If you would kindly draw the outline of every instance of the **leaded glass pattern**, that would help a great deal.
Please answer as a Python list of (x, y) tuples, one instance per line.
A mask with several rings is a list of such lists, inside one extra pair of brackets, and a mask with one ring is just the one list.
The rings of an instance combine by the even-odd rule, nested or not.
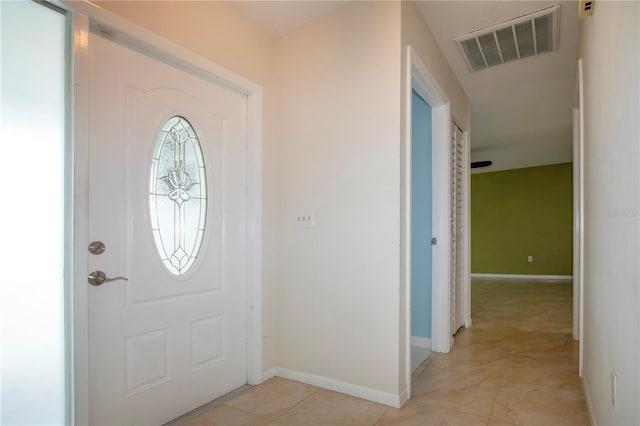
[(164, 265), (173, 275), (180, 276), (185, 274), (190, 270), (198, 256), (201, 248), (205, 231), (207, 206), (206, 171), (200, 141), (193, 127), (185, 117), (174, 116), (163, 125), (156, 138), (152, 161), (150, 177), (149, 206), (153, 236), (157, 250)]

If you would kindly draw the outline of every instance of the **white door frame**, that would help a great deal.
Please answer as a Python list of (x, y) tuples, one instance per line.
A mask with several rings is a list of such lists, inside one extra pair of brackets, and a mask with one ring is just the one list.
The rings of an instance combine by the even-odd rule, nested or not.
[(582, 58), (578, 62), (576, 77), (576, 85), (574, 93), (573, 120), (573, 209), (574, 223), (573, 242), (573, 338), (579, 341), (579, 375), (582, 376), (583, 358), (583, 312), (584, 290), (584, 111)]
[(109, 38), (131, 48), (212, 83), (247, 96), (248, 103), (247, 144), (247, 228), (246, 232), (247, 298), (246, 310), (247, 320), (247, 383), (254, 385), (262, 382), (263, 343), (262, 338), (262, 126), (263, 90), (260, 86), (229, 71), (173, 43), (86, 1), (67, 1), (62, 2), (73, 14), (74, 51), (72, 60), (74, 73), (73, 116), (73, 182), (74, 186), (73, 287), (72, 325), (73, 331), (73, 379), (70, 384), (72, 388), (73, 424), (87, 424), (89, 419), (88, 296), (86, 276), (88, 231), (88, 105), (88, 42), (90, 29), (108, 34)]
[(449, 99), (411, 46), (407, 46), (406, 111), (404, 150), (401, 161), (403, 171), (401, 185), (405, 197), (403, 203), (405, 228), (401, 236), (402, 255), (401, 264), (406, 304), (402, 312), (406, 326), (404, 347), (406, 352), (406, 378), (408, 386), (408, 397), (410, 397), (411, 377), (411, 236), (411, 116), (412, 89), (416, 91), (432, 108), (432, 152), (433, 196), (432, 235), (437, 238), (437, 243), (432, 249), (432, 315), (431, 350), (435, 352), (449, 352), (451, 347), (450, 303), (450, 283), (451, 241), (450, 218), (451, 204), (450, 195), (450, 169), (451, 165), (450, 138), (451, 115)]

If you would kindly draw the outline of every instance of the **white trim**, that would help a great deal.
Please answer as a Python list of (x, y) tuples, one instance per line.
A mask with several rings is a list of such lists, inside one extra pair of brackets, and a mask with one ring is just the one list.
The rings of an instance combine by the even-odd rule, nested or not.
[(579, 143), (579, 159), (580, 169), (579, 173), (580, 189), (579, 218), (579, 232), (580, 236), (579, 253), (580, 262), (579, 263), (579, 322), (579, 374), (581, 378), (583, 374), (584, 342), (584, 284), (585, 280), (584, 267), (585, 252), (584, 247), (585, 236), (584, 229), (584, 210), (585, 188), (584, 167), (585, 163), (584, 150), (584, 102), (583, 79), (583, 62), (581, 57), (578, 61), (578, 68), (579, 112), (579, 130), (580, 134)]
[(598, 424), (596, 420), (595, 413), (593, 406), (592, 400), (586, 380), (582, 377), (582, 387), (584, 394), (588, 413), (591, 425), (595, 426)]
[(402, 391), (399, 396), (399, 407), (395, 407), (397, 408), (402, 407), (409, 399), (409, 393), (407, 389), (406, 389)]
[(89, 115), (89, 87), (88, 41), (89, 19), (84, 15), (72, 13), (74, 38), (75, 42), (73, 50), (74, 60), (73, 72), (74, 84), (73, 102), (74, 106), (73, 114), (74, 126), (72, 138), (74, 167), (73, 174), (73, 213), (74, 217), (73, 236), (73, 303), (72, 307), (73, 345), (73, 372), (72, 399), (73, 411), (71, 424), (89, 424), (89, 369), (88, 290), (86, 281), (88, 258), (87, 243), (88, 239), (89, 167), (88, 129)]
[(514, 274), (494, 274), (472, 273), (471, 276), (473, 278), (483, 278), (506, 279), (511, 279), (534, 280), (573, 280), (573, 276), (569, 275), (536, 275)]
[(74, 295), (76, 259), (76, 250), (74, 229), (75, 225), (74, 219), (77, 213), (75, 209), (74, 178), (74, 171), (76, 167), (74, 152), (74, 125), (75, 121), (74, 82), (75, 71), (74, 67), (75, 25), (73, 13), (69, 8), (54, 0), (44, 4), (64, 16), (65, 24), (65, 111), (64, 162), (64, 243), (63, 306), (64, 324), (63, 328), (64, 360), (64, 399), (65, 411), (64, 416), (66, 424), (75, 424), (75, 387), (74, 378), (75, 374), (74, 337), (75, 333), (74, 326)]
[(74, 12), (75, 57), (74, 76), (75, 87), (74, 134), (74, 212), (75, 216), (74, 257), (74, 304), (73, 308), (74, 348), (74, 404), (76, 424), (87, 424), (89, 407), (88, 392), (88, 305), (86, 275), (86, 243), (88, 239), (88, 41), (89, 27), (108, 33), (111, 39), (219, 86), (247, 95), (247, 240), (247, 383), (254, 385), (263, 382), (262, 299), (262, 128), (263, 90), (260, 86), (128, 21), (85, 1), (67, 1), (62, 2)]
[(432, 325), (431, 336), (432, 350), (436, 352), (449, 352), (451, 331), (450, 316), (450, 271), (451, 239), (450, 218), (451, 214), (450, 185), (450, 128), (451, 118), (449, 101), (435, 79), (429, 72), (417, 55), (409, 46), (409, 57), (411, 68), (411, 86), (432, 106), (432, 157), (433, 189), (432, 198), (433, 202), (432, 229), (433, 236), (437, 238), (438, 243), (432, 248)]
[(572, 317), (573, 321), (572, 333), (574, 341), (579, 339), (579, 312), (580, 300), (579, 293), (581, 276), (580, 271), (580, 197), (581, 193), (580, 180), (580, 169), (582, 165), (580, 162), (580, 137), (579, 133), (580, 121), (579, 117), (580, 113), (579, 107), (572, 109), (572, 121), (573, 167), (573, 272), (574, 276), (572, 301), (573, 301)]
[(574, 95), (574, 104), (572, 118), (573, 150), (573, 272), (575, 277), (573, 287), (573, 338), (579, 341), (579, 375), (582, 376), (583, 354), (583, 312), (584, 262), (584, 123), (582, 59), (578, 59)]
[[(411, 237), (412, 233), (411, 218), (411, 193), (412, 171), (411, 163), (412, 141), (412, 85), (411, 80), (412, 70), (409, 56), (407, 60), (406, 78), (407, 84), (405, 104), (406, 126), (405, 140), (401, 142), (401, 233), (400, 256), (400, 285), (405, 295), (405, 306), (400, 306), (401, 323), (403, 318), (405, 327), (404, 334), (400, 333), (399, 349), (405, 347), (404, 373), (400, 371), (400, 377), (405, 376), (405, 387), (402, 391), (410, 399), (411, 393), (412, 359), (411, 348), (411, 307), (412, 303), (411, 292)], [(399, 364), (402, 365), (402, 360), (399, 356)]]
[(265, 370), (262, 374), (262, 381), (266, 381), (276, 376), (277, 376), (277, 369), (278, 368), (274, 367), (267, 370)]
[(364, 399), (398, 408), (399, 408), (409, 399), (406, 390), (402, 392), (399, 396), (369, 388), (320, 376), (280, 367), (275, 367), (264, 371), (262, 375), (262, 380), (266, 381), (274, 377), (279, 377), (304, 383)]
[(401, 407), (401, 398), (407, 396), (398, 395), (377, 390), (321, 376), (278, 367), (276, 376), (304, 383), (356, 397), (397, 408)]
[(248, 110), (247, 119), (248, 123), (247, 146), (247, 210), (246, 214), (247, 226), (246, 242), (247, 280), (247, 383), (253, 385), (262, 383), (263, 357), (263, 326), (262, 281), (262, 139), (263, 117), (263, 91), (261, 87), (255, 87), (255, 91), (248, 95)]
[(411, 336), (411, 346), (425, 348), (431, 348), (431, 340), (432, 339), (423, 337), (415, 336)]
[(405, 350), (405, 369), (404, 373), (407, 385), (406, 395), (410, 399), (411, 393), (411, 264), (411, 132), (412, 90), (416, 91), (432, 108), (432, 152), (433, 196), (432, 235), (438, 239), (438, 244), (432, 248), (432, 313), (431, 350), (438, 352), (449, 352), (451, 347), (450, 296), (451, 230), (449, 225), (451, 205), (450, 194), (450, 171), (451, 157), (450, 146), (451, 116), (449, 99), (436, 80), (411, 46), (407, 46), (407, 69), (405, 93), (406, 100), (405, 121), (405, 137), (402, 142), (401, 155), (401, 193), (403, 197), (401, 205), (403, 227), (401, 233), (401, 288), (404, 287), (406, 306), (401, 307), (401, 313), (404, 317), (405, 333), (400, 344)]

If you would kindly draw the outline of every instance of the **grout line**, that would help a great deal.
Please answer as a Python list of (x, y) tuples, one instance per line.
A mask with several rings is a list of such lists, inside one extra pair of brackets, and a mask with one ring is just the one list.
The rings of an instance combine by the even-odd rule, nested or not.
[(387, 408), (382, 414), (373, 424), (373, 426), (378, 425), (384, 416), (388, 413), (391, 408)]
[[(289, 412), (297, 407), (305, 401), (317, 393), (320, 388), (317, 387), (312, 385), (307, 386), (311, 386), (315, 389), (308, 396), (304, 398), (296, 404), (285, 411), (270, 421), (270, 423), (276, 422), (277, 420)], [(290, 379), (286, 379), (284, 380), (288, 380)], [(297, 382), (300, 383), (302, 382)]]
[[(436, 358), (439, 357), (437, 353), (432, 352), (429, 356), (423, 363), (412, 372), (411, 383), (412, 386), (426, 371), (431, 365)], [(422, 369), (419, 374), (417, 374), (414, 378), (413, 373), (418, 370)]]
[(556, 391), (567, 392), (580, 393), (581, 395), (585, 395), (581, 389), (568, 389), (560, 388), (533, 383), (531, 383), (524, 381), (515, 381), (514, 384), (519, 384), (537, 387), (543, 388)]
[(505, 377), (507, 368), (508, 368), (511, 361), (511, 355), (507, 353), (506, 361), (502, 374), (502, 376), (495, 395), (493, 401), (489, 415), (487, 419), (487, 424), (486, 422), (487, 426), (491, 420), (496, 404), (498, 394), (504, 382)]
[(445, 409), (449, 411), (466, 415), (482, 418), (486, 417), (488, 422), (488, 416), (482, 415), (477, 413), (473, 413), (449, 406), (441, 405), (434, 401), (425, 402), (419, 400), (415, 400), (414, 403), (419, 404), (426, 407), (438, 408)]
[(227, 402), (251, 389), (253, 386), (246, 384), (225, 394), (214, 400), (204, 404), (164, 424), (164, 426), (181, 426), (196, 418), (217, 408), (218, 407), (223, 405)]

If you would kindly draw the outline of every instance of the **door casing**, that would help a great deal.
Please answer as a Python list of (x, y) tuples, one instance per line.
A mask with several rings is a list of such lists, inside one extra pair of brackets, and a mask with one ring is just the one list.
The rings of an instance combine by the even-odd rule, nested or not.
[(93, 30), (108, 34), (111, 39), (219, 86), (246, 95), (248, 103), (247, 144), (247, 188), (246, 192), (247, 212), (246, 246), (247, 282), (246, 314), (247, 318), (247, 382), (253, 385), (261, 383), (263, 378), (262, 305), (262, 123), (263, 91), (262, 87), (225, 69), (86, 1), (63, 1), (62, 5), (72, 13), (73, 53), (69, 59), (73, 70), (74, 90), (72, 99), (73, 123), (73, 214), (74, 218), (73, 241), (73, 303), (70, 307), (73, 351), (70, 358), (72, 375), (70, 386), (72, 424), (87, 424), (89, 419), (88, 294), (87, 290), (88, 192), (89, 171), (88, 166), (88, 82), (88, 50), (89, 30)]
[[(432, 316), (431, 349), (436, 352), (449, 352), (452, 344), (450, 316), (450, 289), (451, 241), (450, 218), (451, 211), (450, 170), (450, 127), (452, 119), (449, 99), (412, 47), (407, 45), (407, 71), (405, 92), (407, 101), (406, 111), (411, 111), (411, 91), (415, 90), (432, 108), (432, 126), (433, 214), (432, 231), (437, 240), (432, 252)], [(407, 113), (405, 123), (406, 135), (403, 145), (401, 164), (402, 175), (401, 182), (404, 197), (402, 202), (401, 265), (402, 288), (404, 288), (405, 306), (401, 306), (401, 314), (405, 325), (404, 338), (399, 344), (404, 348), (406, 359), (399, 364), (406, 368), (399, 373), (405, 377), (406, 389), (401, 390), (401, 404), (411, 397), (411, 350), (410, 346), (411, 326), (410, 316), (411, 296), (411, 215), (411, 114)]]
[(582, 58), (579, 58), (577, 63), (576, 82), (572, 115), (573, 121), (573, 162), (574, 166), (573, 183), (573, 223), (574, 229), (573, 238), (573, 338), (579, 341), (579, 375), (582, 376), (583, 362), (583, 319), (584, 291), (584, 111)]

